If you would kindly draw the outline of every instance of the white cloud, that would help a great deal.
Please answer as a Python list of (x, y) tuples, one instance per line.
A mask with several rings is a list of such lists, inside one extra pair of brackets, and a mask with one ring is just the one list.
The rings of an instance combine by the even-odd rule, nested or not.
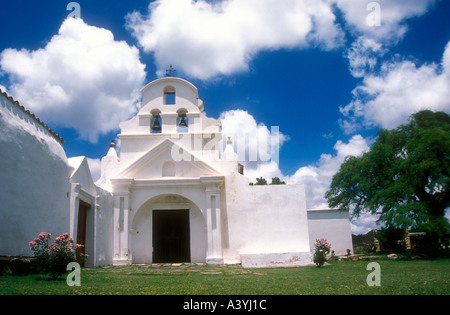
[[(319, 160), (316, 164), (299, 168), (293, 175), (286, 175), (282, 173), (279, 167), (278, 161), (271, 160), (265, 161), (249, 161), (249, 155), (256, 156), (255, 152), (264, 154), (268, 152), (266, 146), (267, 140), (270, 136), (269, 128), (263, 124), (258, 124), (252, 115), (245, 111), (241, 110), (233, 110), (222, 113), (219, 119), (222, 121), (224, 141), (229, 137), (233, 138), (233, 143), (235, 151), (239, 155), (239, 159), (245, 166), (245, 176), (249, 178), (250, 182), (255, 182), (257, 177), (264, 177), (269, 183), (273, 177), (278, 177), (283, 180), (288, 184), (304, 184), (306, 191), (307, 209), (320, 208), (329, 208), (324, 195), (329, 188), (332, 178), (339, 170), (341, 165), (348, 155), (359, 156), (369, 150), (369, 142), (360, 135), (354, 135), (347, 143), (340, 140), (336, 142), (334, 146), (335, 154), (322, 154)], [(284, 143), (290, 138), (280, 132), (279, 143), (280, 152)]]
[(219, 75), (226, 75), (247, 70), (249, 61), (260, 51), (294, 47), (303, 48), (318, 44), (327, 49), (336, 47), (342, 41), (342, 32), (335, 24), (335, 17), (327, 0), (316, 1), (298, 0), (246, 0), (228, 0), (209, 2), (202, 0), (156, 0), (149, 5), (149, 12), (147, 17), (135, 11), (127, 16), (127, 25), (146, 52), (153, 52), (160, 75), (170, 63), (189, 76), (206, 79)]
[[(404, 1), (382, 0), (372, 1), (350, 0), (334, 0), (338, 8), (343, 12), (347, 28), (351, 30), (356, 36), (365, 36), (378, 41), (395, 43), (403, 37), (408, 29), (406, 22), (409, 19), (423, 15), (431, 7), (439, 0), (412, 0)], [(380, 25), (373, 24), (373, 16), (379, 14)]]
[(95, 182), (100, 178), (101, 174), (101, 161), (102, 160), (98, 159), (87, 158), (87, 160), (92, 177), (93, 181)]
[[(344, 40), (344, 30), (349, 31), (354, 40), (347, 53), (352, 73), (356, 76), (362, 76), (365, 70), (372, 69), (389, 46), (394, 45), (405, 36), (408, 30), (407, 20), (424, 15), (438, 0), (415, 0), (401, 1), (383, 0), (373, 1), (374, 6), (369, 6), (370, 1), (350, 0), (245, 0), (222, 0), (218, 1), (196, 0), (157, 0), (150, 3), (147, 14), (133, 12), (127, 16), (127, 26), (146, 52), (153, 53), (159, 76), (171, 64), (189, 76), (204, 79), (247, 71), (249, 62), (261, 51), (284, 49), (304, 49), (316, 46), (328, 50), (343, 46)], [(341, 12), (344, 18), (343, 25), (338, 24), (335, 13), (337, 9)], [(378, 14), (380, 25), (374, 25), (371, 21)]]
[(139, 62), (139, 50), (122, 41), (115, 41), (112, 33), (108, 30), (88, 25), (80, 19), (67, 18), (62, 24), (58, 32), (44, 48), (33, 51), (10, 49), (5, 49), (0, 56), (0, 68), (8, 74), (12, 82), (8, 90), (28, 108), (46, 122), (76, 129), (81, 138), (96, 142), (99, 135), (116, 129), (120, 121), (126, 120), (135, 110), (135, 103), (139, 97), (139, 88), (143, 85), (145, 77), (145, 66)]
[(355, 77), (362, 77), (371, 72), (378, 66), (381, 59), (388, 52), (388, 48), (395, 45), (402, 40), (408, 30), (407, 20), (420, 16), (426, 13), (439, 0), (413, 0), (403, 1), (381, 0), (376, 1), (344, 0), (336, 0), (336, 5), (342, 12), (344, 16), (346, 25), (345, 29), (349, 30), (355, 39), (347, 49), (346, 56), (349, 61), (349, 66), (351, 74)]
[(355, 40), (352, 44), (347, 50), (346, 55), (349, 61), (349, 69), (353, 77), (364, 77), (367, 73), (371, 73), (375, 69), (378, 64), (380, 58), (386, 54), (388, 50), (381, 44), (377, 41), (373, 39), (362, 36)]
[(254, 181), (253, 176), (258, 177), (262, 176), (270, 179), (278, 175), (271, 176), (270, 174), (281, 174), (274, 169), (274, 167), (278, 168), (278, 153), (284, 143), (290, 138), (276, 128), (269, 127), (261, 123), (257, 123), (253, 116), (246, 111), (242, 110), (231, 110), (221, 114), (219, 118), (222, 122), (222, 131), (224, 144), (230, 136), (232, 140), (235, 151), (238, 155), (238, 160), (246, 167), (246, 174)]
[(441, 65), (433, 63), (417, 66), (414, 62), (407, 60), (392, 62), (387, 62), (382, 65), (381, 74), (369, 74), (363, 79), (363, 83), (353, 91), (353, 101), (340, 110), (346, 118), (340, 122), (344, 129), (350, 133), (355, 131), (362, 126), (367, 127), (380, 127), (390, 129), (407, 122), (408, 117), (415, 112), (425, 109), (450, 112), (450, 41), (445, 50)]
[(279, 170), (279, 165), (275, 162), (271, 161), (269, 162), (259, 163), (255, 166), (257, 167), (249, 168), (245, 168), (244, 173), (244, 175), (248, 178), (249, 178), (250, 183), (256, 183), (256, 178), (263, 177), (267, 182), (269, 185), (271, 182), (272, 178), (277, 177), (281, 179), (284, 177), (280, 169)]
[[(368, 140), (364, 139), (361, 135), (355, 135), (347, 142), (337, 141), (334, 146), (335, 154), (322, 154), (318, 162), (314, 164), (299, 168), (294, 174), (290, 175), (283, 174), (279, 167), (278, 162), (273, 160), (265, 161), (260, 160), (252, 162), (248, 160), (250, 152), (266, 151), (265, 144), (261, 148), (259, 143), (266, 143), (266, 141), (260, 141), (257, 139), (270, 137), (269, 128), (263, 124), (257, 122), (253, 116), (244, 110), (233, 110), (222, 113), (219, 119), (222, 120), (224, 143), (229, 135), (233, 140), (233, 145), (236, 153), (240, 153), (240, 160), (245, 166), (244, 175), (249, 178), (249, 181), (255, 183), (257, 178), (262, 177), (270, 183), (272, 178), (277, 177), (289, 184), (304, 184), (306, 192), (306, 201), (308, 209), (329, 208), (324, 195), (329, 188), (333, 177), (339, 170), (341, 165), (348, 155), (359, 156), (366, 152), (370, 149)], [(358, 234), (364, 233), (376, 227), (374, 216), (364, 214), (359, 218), (351, 222), (352, 232)], [(280, 133), (279, 144), (281, 152), (282, 144), (290, 138)]]
[(334, 147), (336, 153), (335, 155), (327, 154), (322, 154), (319, 161), (316, 165), (311, 165), (299, 168), (294, 175), (283, 177), (287, 184), (304, 184), (306, 192), (307, 206), (308, 209), (319, 208), (328, 208), (328, 205), (324, 195), (329, 188), (332, 178), (339, 170), (341, 165), (346, 157), (350, 155), (355, 156), (359, 156), (369, 150), (369, 143), (360, 135), (354, 135), (347, 144), (341, 141), (337, 141)]
[(374, 229), (379, 229), (381, 225), (378, 225), (377, 220), (379, 219), (379, 215), (367, 214), (361, 214), (358, 218), (351, 221), (351, 228), (352, 234), (356, 235), (365, 234), (371, 230)]

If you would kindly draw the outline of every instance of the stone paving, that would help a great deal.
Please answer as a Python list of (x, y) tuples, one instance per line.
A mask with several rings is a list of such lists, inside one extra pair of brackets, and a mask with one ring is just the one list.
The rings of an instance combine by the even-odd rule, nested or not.
[(253, 271), (242, 267), (240, 264), (230, 265), (209, 265), (202, 263), (164, 263), (160, 264), (138, 264), (119, 266), (107, 266), (98, 268), (94, 268), (99, 272), (116, 272), (126, 274), (160, 275), (194, 274), (213, 275), (235, 275), (258, 274)]

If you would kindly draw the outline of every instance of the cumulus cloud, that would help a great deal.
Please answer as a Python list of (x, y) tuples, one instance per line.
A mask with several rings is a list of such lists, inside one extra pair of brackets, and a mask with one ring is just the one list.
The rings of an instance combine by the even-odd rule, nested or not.
[(355, 39), (347, 48), (346, 55), (349, 61), (349, 66), (351, 74), (355, 77), (362, 77), (374, 70), (379, 63), (379, 61), (387, 52), (389, 47), (397, 44), (404, 37), (408, 30), (407, 20), (420, 16), (426, 13), (439, 0), (415, 0), (403, 1), (381, 0), (371, 2), (367, 2), (358, 0), (336, 0), (336, 5), (343, 14), (345, 22), (345, 29), (349, 31)]
[(381, 72), (365, 76), (362, 84), (355, 88), (353, 92), (353, 100), (347, 105), (340, 109), (345, 118), (341, 122), (342, 127), (349, 133), (355, 132), (362, 127), (380, 127), (390, 129), (394, 128), (403, 123), (407, 122), (408, 117), (415, 112), (426, 109), (450, 112), (450, 59), (450, 41), (445, 49), (441, 64), (432, 63), (419, 66), (410, 60), (392, 61), (384, 63), (381, 68)]
[(352, 234), (356, 235), (365, 234), (368, 232), (373, 229), (377, 229), (381, 228), (377, 221), (379, 219), (379, 215), (367, 214), (363, 214), (356, 220), (352, 220), (351, 223), (351, 228)]
[(293, 175), (285, 176), (284, 179), (288, 184), (304, 184), (307, 198), (307, 209), (313, 209), (328, 208), (328, 205), (324, 195), (329, 188), (332, 178), (339, 170), (341, 165), (347, 156), (359, 156), (368, 151), (369, 149), (369, 142), (360, 135), (354, 135), (347, 144), (341, 141), (337, 141), (334, 147), (336, 153), (335, 155), (327, 154), (322, 154), (319, 161), (315, 165), (311, 165), (299, 168)]
[[(246, 174), (253, 182), (255, 177), (266, 176), (270, 179), (281, 174), (278, 170), (279, 152), (282, 146), (290, 138), (280, 131), (278, 126), (269, 127), (264, 124), (256, 122), (255, 118), (246, 111), (242, 110), (231, 110), (221, 114), (219, 118), (222, 122), (222, 127), (223, 141), (226, 142), (228, 138), (231, 138), (235, 151), (238, 155), (238, 159), (246, 168)], [(269, 174), (278, 174), (273, 176)]]
[(138, 12), (133, 12), (127, 16), (127, 25), (145, 51), (153, 53), (160, 73), (170, 64), (190, 76), (202, 79), (206, 79), (219, 75), (226, 75), (247, 70), (249, 61), (260, 51), (295, 47), (302, 48), (319, 45), (328, 50), (339, 45), (343, 38), (341, 30), (335, 23), (335, 16), (328, 1), (286, 0), (249, 0), (245, 1), (235, 0), (212, 1), (198, 0), (158, 0), (150, 3), (148, 15), (144, 15)]
[(439, 0), (415, 0), (401, 1), (383, 0), (371, 1), (349, 0), (335, 0), (333, 1), (343, 14), (347, 28), (357, 36), (365, 36), (379, 41), (395, 43), (403, 37), (409, 28), (406, 23), (408, 19), (420, 16), (427, 12)]
[[(369, 142), (360, 135), (355, 135), (347, 142), (337, 141), (334, 147), (336, 154), (322, 154), (318, 162), (314, 164), (299, 168), (293, 175), (286, 175), (281, 172), (278, 164), (274, 161), (247, 163), (245, 170), (245, 176), (249, 178), (250, 182), (256, 182), (256, 178), (262, 177), (266, 179), (269, 184), (273, 177), (278, 177), (283, 180), (288, 184), (304, 184), (305, 186), (307, 209), (325, 209), (329, 207), (324, 195), (329, 188), (332, 178), (339, 170), (346, 157), (350, 155), (358, 157), (369, 150)], [(363, 234), (372, 229), (378, 228), (376, 221), (379, 217), (369, 214), (363, 214), (359, 217), (351, 222), (351, 229), (353, 234)], [(251, 116), (247, 119), (254, 120)]]
[[(273, 134), (269, 128), (265, 125), (257, 122), (253, 116), (247, 112), (242, 110), (233, 110), (222, 113), (219, 118), (222, 122), (224, 141), (229, 137), (233, 140), (233, 144), (235, 151), (238, 155), (239, 161), (245, 165), (245, 175), (249, 178), (250, 182), (255, 182), (256, 178), (262, 177), (269, 181), (274, 177), (278, 177), (283, 180), (288, 184), (304, 184), (307, 196), (307, 206), (309, 209), (316, 208), (328, 208), (327, 202), (324, 198), (324, 194), (329, 188), (332, 178), (339, 170), (341, 165), (347, 156), (359, 156), (368, 151), (370, 143), (360, 135), (354, 135), (347, 143), (340, 140), (336, 142), (334, 146), (335, 154), (322, 154), (318, 162), (314, 164), (299, 168), (294, 174), (287, 175), (282, 173), (279, 167), (278, 161), (274, 159), (259, 159), (260, 156), (269, 156), (271, 148), (266, 145), (270, 143)], [(280, 132), (272, 144), (278, 146), (280, 151), (284, 143), (289, 140), (289, 137)], [(250, 158), (255, 156), (259, 158), (257, 160)]]
[(0, 54), (0, 68), (9, 75), (11, 83), (8, 90), (27, 107), (48, 123), (52, 122), (60, 126), (74, 128), (82, 138), (95, 143), (100, 135), (116, 129), (120, 121), (126, 120), (135, 110), (135, 104), (139, 97), (139, 88), (143, 85), (145, 77), (145, 66), (139, 61), (139, 50), (122, 41), (115, 41), (112, 33), (108, 30), (88, 25), (80, 19), (68, 18), (62, 24), (57, 35), (53, 36), (44, 48), (33, 51), (26, 50), (6, 49)]
[(100, 178), (101, 174), (101, 159), (97, 158), (87, 158), (87, 160), (91, 174), (93, 181), (95, 182)]
[[(355, 0), (280, 0), (222, 0), (218, 1), (196, 0), (157, 0), (151, 2), (146, 13), (134, 12), (127, 16), (127, 26), (144, 50), (154, 55), (159, 76), (171, 64), (187, 75), (201, 79), (209, 79), (216, 76), (233, 74), (248, 70), (249, 63), (260, 51), (284, 49), (304, 49), (317, 46), (327, 50), (343, 47), (345, 31), (352, 35), (347, 55), (349, 59), (351, 72), (358, 76), (363, 76), (363, 70), (371, 69), (383, 55), (385, 49), (401, 40), (408, 31), (407, 21), (412, 18), (424, 15), (438, 0), (415, 0), (403, 1), (381, 0), (370, 2)], [(338, 10), (344, 19), (337, 22), (336, 14)]]
[(349, 69), (352, 76), (357, 78), (364, 77), (365, 75), (374, 71), (379, 63), (380, 58), (381, 58), (389, 51), (382, 44), (377, 41), (373, 39), (362, 36), (353, 42), (346, 52), (346, 56), (349, 62)]
[(282, 179), (284, 176), (279, 168), (279, 165), (273, 161), (269, 162), (260, 163), (250, 168), (245, 168), (244, 175), (249, 179), (250, 183), (256, 183), (256, 179), (261, 177), (267, 180), (267, 183), (270, 184), (273, 177), (277, 177)]

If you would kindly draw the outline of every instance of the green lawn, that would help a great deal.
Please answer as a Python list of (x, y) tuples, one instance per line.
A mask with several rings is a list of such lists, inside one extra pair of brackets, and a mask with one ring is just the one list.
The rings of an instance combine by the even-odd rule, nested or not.
[(81, 274), (81, 287), (69, 287), (64, 279), (53, 281), (39, 275), (0, 277), (0, 295), (9, 294), (35, 295), (39, 294), (86, 295), (90, 294), (97, 295), (131, 294), (136, 295), (262, 295), (335, 294), (343, 295), (354, 294), (433, 294), (450, 294), (450, 258), (439, 260), (377, 260), (381, 268), (381, 286), (369, 287), (365, 281), (371, 270), (365, 270), (369, 261), (334, 261), (328, 266), (322, 268), (312, 267), (260, 269), (245, 269), (240, 266), (200, 266), (190, 265), (153, 267), (149, 266), (130, 266), (82, 269)]

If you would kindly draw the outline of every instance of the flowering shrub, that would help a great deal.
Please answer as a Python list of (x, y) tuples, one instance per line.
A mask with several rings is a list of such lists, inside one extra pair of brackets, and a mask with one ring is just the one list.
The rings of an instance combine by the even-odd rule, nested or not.
[(319, 267), (323, 266), (326, 260), (326, 255), (330, 252), (331, 246), (332, 245), (328, 243), (326, 239), (322, 238), (320, 239), (316, 239), (315, 245), (314, 258), (314, 263)]
[(36, 258), (42, 269), (45, 274), (49, 274), (53, 280), (55, 280), (66, 272), (67, 265), (71, 262), (76, 262), (81, 263), (88, 256), (80, 252), (83, 246), (84, 245), (74, 244), (74, 240), (70, 237), (69, 232), (55, 238), (54, 243), (50, 245), (51, 233), (41, 232), (39, 236), (29, 243), (30, 247), (33, 251)]
[(376, 247), (374, 243), (374, 242), (363, 243), (364, 248), (367, 253), (375, 252), (376, 251)]

